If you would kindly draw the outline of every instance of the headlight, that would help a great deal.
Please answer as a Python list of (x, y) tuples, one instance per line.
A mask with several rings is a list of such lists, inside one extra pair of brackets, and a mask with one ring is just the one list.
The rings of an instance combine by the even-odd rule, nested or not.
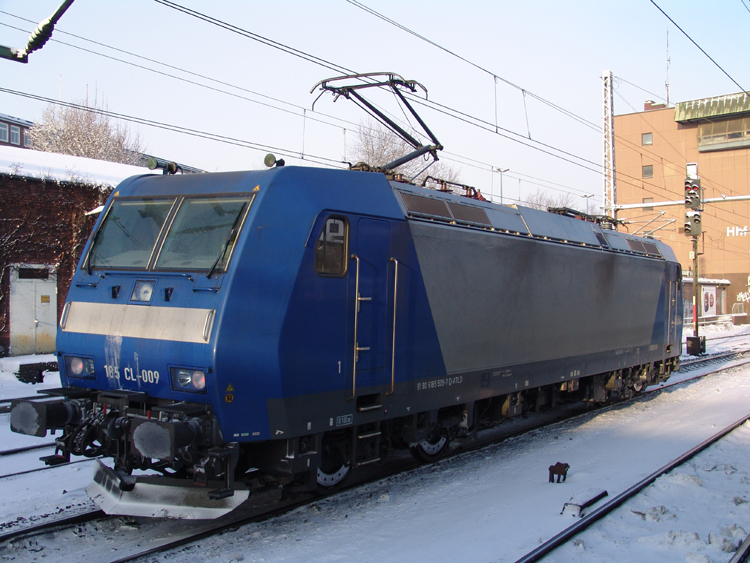
[(154, 291), (155, 282), (152, 280), (137, 280), (134, 286), (131, 296), (130, 301), (146, 303), (150, 302)]
[(94, 360), (90, 358), (71, 356), (66, 356), (65, 361), (67, 369), (67, 374), (69, 377), (94, 379), (96, 377)]
[(177, 391), (198, 392), (205, 393), (206, 385), (205, 371), (183, 368), (170, 368), (172, 385), (173, 390)]

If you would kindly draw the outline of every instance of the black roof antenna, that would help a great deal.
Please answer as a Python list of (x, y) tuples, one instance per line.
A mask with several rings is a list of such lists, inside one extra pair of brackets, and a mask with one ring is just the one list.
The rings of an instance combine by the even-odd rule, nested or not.
[[(312, 105), (327, 91), (333, 92), (335, 100), (342, 96), (355, 102), (411, 145), (415, 150), (381, 167), (381, 170), (390, 171), (428, 152), (436, 162), (438, 160), (437, 151), (442, 150), (443, 146), (408, 102), (400, 89), (405, 89), (413, 93), (419, 88), (427, 94), (426, 88), (421, 84), (413, 80), (406, 80), (397, 74), (380, 72), (348, 75), (331, 78), (319, 82), (311, 89), (311, 93), (320, 87), (321, 93)], [(380, 88), (385, 87), (390, 88), (418, 122), (433, 144), (425, 146), (399, 126), (390, 118), (359, 94), (358, 90), (375, 87)], [(361, 80), (359, 83), (335, 86), (330, 83), (347, 80)]]

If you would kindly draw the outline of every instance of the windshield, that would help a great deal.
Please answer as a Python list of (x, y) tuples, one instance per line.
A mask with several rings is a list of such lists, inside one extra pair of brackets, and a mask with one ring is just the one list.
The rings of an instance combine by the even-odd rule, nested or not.
[(136, 268), (143, 269), (147, 267), (158, 236), (174, 202), (174, 198), (164, 199), (143, 198), (139, 199), (116, 200), (96, 235), (89, 256), (89, 265), (93, 268)]
[(155, 265), (155, 269), (201, 270), (211, 271), (225, 269), (231, 253), (235, 239), (246, 210), (254, 196), (242, 196), (240, 197), (206, 197), (184, 198), (170, 226)]

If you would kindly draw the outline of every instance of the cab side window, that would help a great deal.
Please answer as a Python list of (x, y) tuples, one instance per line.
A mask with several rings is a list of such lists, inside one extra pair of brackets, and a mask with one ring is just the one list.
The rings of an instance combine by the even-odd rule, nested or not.
[(342, 276), (346, 273), (348, 262), (347, 258), (348, 244), (348, 223), (344, 217), (329, 217), (326, 221), (324, 227), (316, 244), (316, 255), (315, 262), (316, 270), (320, 275), (335, 276)]

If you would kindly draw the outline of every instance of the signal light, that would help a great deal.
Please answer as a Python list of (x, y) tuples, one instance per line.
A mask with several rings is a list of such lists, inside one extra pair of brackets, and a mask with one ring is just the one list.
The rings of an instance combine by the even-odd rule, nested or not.
[(686, 212), (685, 219), (685, 234), (688, 236), (698, 236), (701, 232), (701, 212)]
[(701, 187), (699, 178), (685, 178), (685, 206), (688, 208), (697, 210), (701, 208), (701, 197), (700, 193)]

